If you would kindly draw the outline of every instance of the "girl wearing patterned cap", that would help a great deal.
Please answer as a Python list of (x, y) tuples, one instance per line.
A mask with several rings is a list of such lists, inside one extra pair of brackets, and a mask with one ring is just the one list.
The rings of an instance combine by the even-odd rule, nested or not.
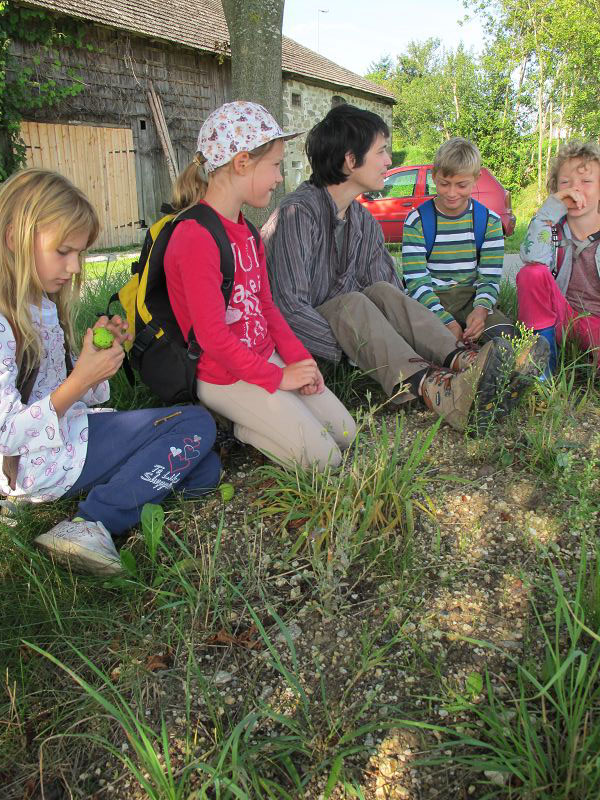
[(261, 209), (269, 204), (273, 191), (283, 179), (280, 171), (285, 141), (299, 133), (286, 134), (263, 106), (245, 101), (235, 101), (221, 106), (208, 117), (200, 131), (195, 159), (179, 178), (174, 189), (174, 205), (178, 210), (201, 202), (215, 210), (231, 244), (235, 263), (234, 284), (227, 307), (221, 290), (222, 278), (219, 250), (211, 234), (195, 220), (182, 220), (173, 231), (165, 256), (165, 271), (170, 302), (184, 337), (192, 327), (202, 351), (197, 368), (197, 391), (200, 402), (233, 422), (237, 439), (252, 445), (273, 459), (287, 465), (296, 462), (305, 467), (316, 465), (320, 470), (341, 464), (341, 453), (355, 438), (355, 425), (348, 411), (327, 388), (312, 356), (293, 333), (272, 301), (262, 241), (258, 244), (240, 211), (243, 203)]

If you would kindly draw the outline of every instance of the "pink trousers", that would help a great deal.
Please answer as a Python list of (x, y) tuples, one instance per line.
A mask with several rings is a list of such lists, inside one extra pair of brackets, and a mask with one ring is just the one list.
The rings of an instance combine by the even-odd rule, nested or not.
[(571, 306), (558, 288), (550, 271), (545, 265), (538, 263), (530, 263), (521, 268), (516, 277), (518, 306), (518, 318), (528, 327), (537, 330), (555, 326), (558, 341), (562, 341), (566, 333), (574, 337), (583, 349), (600, 349), (600, 317), (594, 316), (581, 317)]

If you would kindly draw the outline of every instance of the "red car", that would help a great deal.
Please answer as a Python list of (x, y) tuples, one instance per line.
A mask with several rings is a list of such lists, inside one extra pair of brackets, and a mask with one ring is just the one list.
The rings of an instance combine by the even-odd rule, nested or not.
[[(356, 199), (365, 206), (381, 224), (387, 242), (401, 242), (404, 222), (409, 213), (422, 203), (436, 194), (435, 185), (432, 176), (432, 164), (413, 166), (403, 166), (390, 169), (387, 173), (383, 190), (362, 194)], [(482, 168), (480, 176), (474, 187), (473, 197), (500, 216), (505, 236), (510, 236), (514, 231), (516, 219), (512, 211), (510, 194), (486, 168)]]

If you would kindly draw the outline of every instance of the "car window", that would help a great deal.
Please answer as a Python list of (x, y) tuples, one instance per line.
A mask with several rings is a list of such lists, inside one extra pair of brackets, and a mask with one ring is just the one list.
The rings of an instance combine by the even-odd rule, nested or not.
[(437, 192), (435, 183), (432, 176), (432, 170), (428, 169), (426, 173), (426, 193), (425, 191), (426, 196), (435, 195)]
[(414, 169), (395, 173), (389, 176), (385, 180), (384, 187), (380, 197), (384, 198), (411, 197), (414, 193), (417, 180), (418, 170)]

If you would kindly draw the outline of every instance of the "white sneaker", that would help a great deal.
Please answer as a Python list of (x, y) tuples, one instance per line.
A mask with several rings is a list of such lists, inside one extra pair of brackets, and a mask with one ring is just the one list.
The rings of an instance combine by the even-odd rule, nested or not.
[(111, 535), (101, 522), (93, 522), (82, 520), (64, 520), (56, 525), (49, 531), (37, 537), (34, 541), (36, 545), (53, 556), (55, 560), (77, 567), (86, 572), (98, 575), (116, 575), (124, 572)]

